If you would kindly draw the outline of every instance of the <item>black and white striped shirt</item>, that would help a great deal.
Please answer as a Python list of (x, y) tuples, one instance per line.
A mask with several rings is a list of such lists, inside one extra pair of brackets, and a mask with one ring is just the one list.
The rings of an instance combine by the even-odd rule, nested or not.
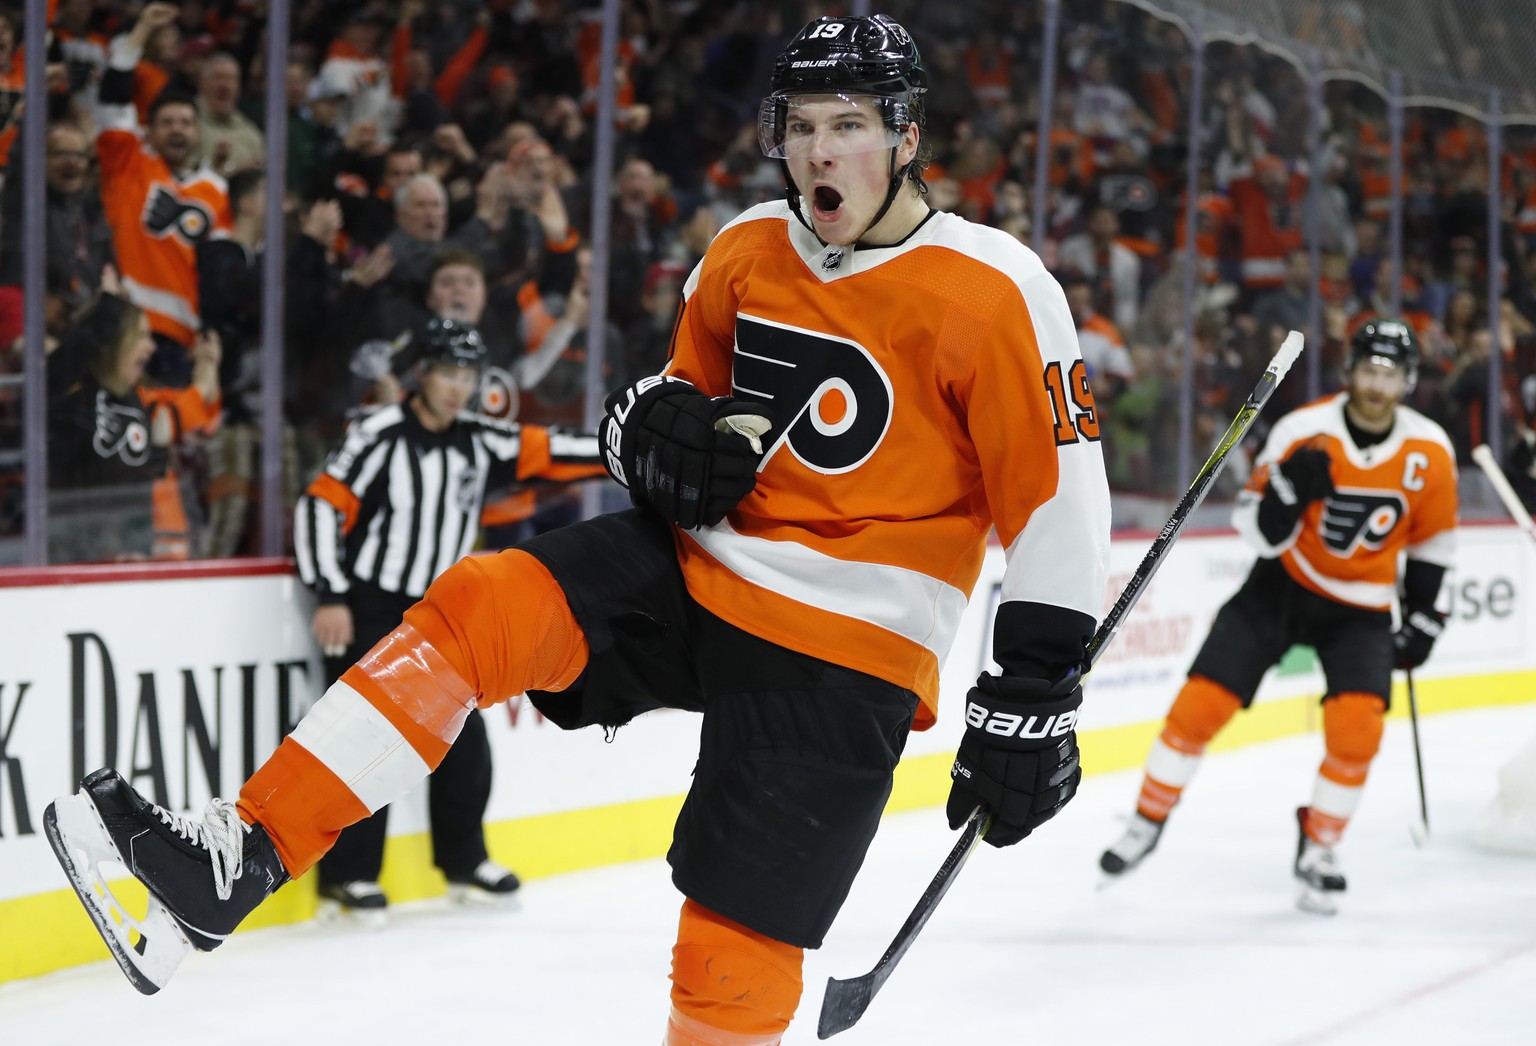
[(472, 550), (486, 488), (533, 478), (571, 480), (604, 475), (596, 435), (502, 421), (465, 412), (444, 432), (429, 432), (406, 403), (381, 407), (356, 420), (295, 507), (294, 543), (300, 577), (325, 602), (341, 602), (355, 581), (392, 592), (419, 598), (438, 575)]

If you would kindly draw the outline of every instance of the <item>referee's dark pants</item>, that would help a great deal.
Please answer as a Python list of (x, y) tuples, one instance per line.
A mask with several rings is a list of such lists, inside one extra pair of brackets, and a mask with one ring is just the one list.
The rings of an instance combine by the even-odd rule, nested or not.
[[(478, 710), (470, 711), (459, 736), (430, 778), (428, 805), (434, 864), (448, 876), (467, 876), (487, 857), (482, 821), (491, 789), (491, 755), (484, 722)], [(321, 885), (379, 880), (386, 838), (388, 806), (342, 831), (332, 849), (318, 864)], [(324, 659), (328, 687), (382, 638), (400, 624), (404, 611), (417, 602), (416, 598), (387, 592), (371, 586), (358, 586), (348, 596), (354, 623), (354, 640), (343, 657)]]

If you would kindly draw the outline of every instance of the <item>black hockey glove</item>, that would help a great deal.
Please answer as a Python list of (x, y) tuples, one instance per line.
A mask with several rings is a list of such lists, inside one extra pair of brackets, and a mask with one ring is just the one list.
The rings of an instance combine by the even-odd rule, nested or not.
[(687, 382), (675, 378), (649, 377), (610, 394), (599, 430), (607, 471), (628, 490), (635, 506), (648, 506), (667, 520), (687, 529), (718, 523), (755, 486), (757, 465), (763, 453), (760, 438), (771, 427), (762, 404), (729, 397), (709, 397)]
[(1326, 450), (1308, 445), (1294, 449), (1288, 457), (1270, 467), (1268, 487), (1259, 507), (1258, 524), (1266, 539), (1277, 544), (1288, 538), (1305, 508), (1312, 502), (1325, 499), (1336, 492), (1330, 474), (1331, 460)]
[(1075, 795), (1081, 775), (1074, 723), (1083, 697), (1079, 674), (1075, 672), (1054, 686), (1046, 680), (983, 674), (967, 695), (965, 717), (967, 725), (952, 770), (952, 788), (945, 811), (951, 828), (959, 828), (978, 804), (984, 804), (995, 815), (984, 841), (998, 847), (1014, 844), (1055, 815)]
[(1331, 458), (1325, 450), (1310, 446), (1301, 446), (1276, 465), (1270, 476), (1270, 488), (1283, 503), (1290, 505), (1305, 505), (1331, 496), (1335, 491), (1330, 472)]
[(1416, 669), (1426, 661), (1435, 642), (1443, 632), (1445, 615), (1431, 607), (1405, 609), (1403, 623), (1393, 638), (1395, 653), (1395, 667), (1401, 669)]

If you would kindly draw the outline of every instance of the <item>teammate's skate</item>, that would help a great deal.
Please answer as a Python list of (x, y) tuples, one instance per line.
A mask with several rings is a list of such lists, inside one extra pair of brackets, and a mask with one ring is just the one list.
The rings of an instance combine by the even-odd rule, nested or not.
[(1100, 856), (1100, 867), (1106, 874), (1117, 877), (1134, 868), (1155, 848), (1166, 822), (1153, 821), (1139, 813), (1134, 814), (1124, 834)]
[[(211, 800), (200, 823), (145, 801), (113, 770), (103, 768), (85, 777), (77, 794), (58, 799), (45, 809), (44, 824), (48, 840), (80, 899), (118, 964), (138, 991), (151, 995), (165, 985), (191, 948), (207, 951), (217, 947), (251, 911), (289, 878), (264, 828), (245, 824), (229, 801)], [(142, 919), (134, 918), (110, 890), (103, 864), (120, 864), (149, 889), (148, 911)]]
[(1346, 880), (1340, 869), (1332, 847), (1322, 845), (1310, 839), (1305, 832), (1307, 807), (1297, 809), (1299, 838), (1294, 873), (1299, 885), (1298, 905), (1302, 910), (1323, 915), (1332, 915), (1337, 913), (1337, 897), (1346, 890)]
[(521, 884), (515, 873), (494, 861), (488, 859), (483, 861), (468, 875), (447, 875), (449, 899), (458, 904), (469, 906), (503, 907), (511, 905)]

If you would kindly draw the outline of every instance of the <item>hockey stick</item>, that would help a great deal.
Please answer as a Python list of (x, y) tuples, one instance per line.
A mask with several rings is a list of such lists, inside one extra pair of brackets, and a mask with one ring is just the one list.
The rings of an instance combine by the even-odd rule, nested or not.
[[(1189, 515), (1203, 500), (1234, 447), (1240, 441), (1302, 350), (1304, 340), (1299, 332), (1291, 331), (1150, 547), (1133, 576), (1086, 646), (1089, 671), (1150, 583)], [(853, 1026), (861, 1018), (873, 998), (917, 936), (990, 825), (993, 815), (979, 806), (973, 810), (959, 838), (883, 956), (869, 973), (850, 979), (829, 978), (818, 1023), (818, 1038), (826, 1039)]]
[(1421, 754), (1416, 696), (1412, 669), (1404, 669), (1407, 691), (1420, 806), (1420, 818), (1417, 824), (1411, 826), (1410, 831), (1416, 846), (1422, 847), (1428, 838), (1429, 832), (1425, 779)]
[(1509, 514), (1528, 537), (1536, 541), (1536, 524), (1495, 459), (1490, 448), (1485, 444), (1481, 444), (1471, 451), (1473, 460), (1483, 471)]

